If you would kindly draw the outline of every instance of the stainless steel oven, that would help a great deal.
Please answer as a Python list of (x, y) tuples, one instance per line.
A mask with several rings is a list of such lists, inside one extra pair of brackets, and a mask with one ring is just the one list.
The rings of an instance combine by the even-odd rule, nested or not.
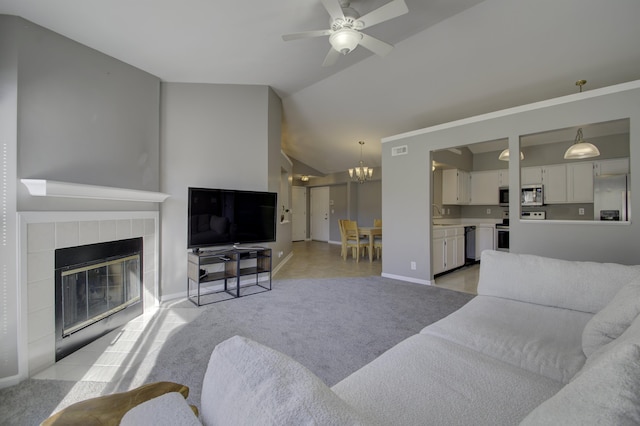
[(509, 251), (509, 219), (503, 219), (503, 224), (496, 224), (495, 231), (495, 246), (496, 250), (501, 251)]

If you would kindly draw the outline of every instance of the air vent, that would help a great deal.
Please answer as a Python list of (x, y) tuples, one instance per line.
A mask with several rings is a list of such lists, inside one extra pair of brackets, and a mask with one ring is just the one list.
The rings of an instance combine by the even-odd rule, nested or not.
[(396, 156), (409, 154), (408, 153), (408, 146), (406, 145), (402, 146), (393, 147), (391, 151), (392, 156)]

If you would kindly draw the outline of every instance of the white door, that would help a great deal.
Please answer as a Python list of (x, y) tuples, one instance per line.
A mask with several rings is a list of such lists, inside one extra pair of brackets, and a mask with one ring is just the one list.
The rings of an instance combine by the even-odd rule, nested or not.
[(329, 218), (329, 187), (318, 187), (314, 188), (311, 188), (310, 198), (311, 214), (310, 218), (311, 224), (311, 228), (310, 239), (318, 241), (329, 241), (329, 231), (330, 227)]
[(307, 217), (307, 190), (305, 187), (293, 186), (292, 189), (292, 241), (301, 241), (306, 239)]

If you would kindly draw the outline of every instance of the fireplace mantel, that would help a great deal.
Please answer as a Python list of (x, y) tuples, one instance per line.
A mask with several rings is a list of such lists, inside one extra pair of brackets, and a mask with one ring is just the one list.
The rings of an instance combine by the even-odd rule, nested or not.
[(162, 203), (169, 197), (169, 194), (158, 192), (147, 191), (110, 187), (81, 184), (39, 179), (21, 179), (21, 181), (28, 189), (30, 195), (44, 197), (60, 197), (90, 199), (145, 202)]

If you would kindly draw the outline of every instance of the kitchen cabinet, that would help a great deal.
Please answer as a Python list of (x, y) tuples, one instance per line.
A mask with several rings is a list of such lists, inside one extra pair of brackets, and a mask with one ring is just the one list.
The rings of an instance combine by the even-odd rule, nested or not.
[(442, 195), (442, 205), (453, 205), (470, 204), (470, 173), (459, 169), (444, 169), (442, 176), (443, 182), (442, 186), (443, 190)]
[(544, 166), (542, 172), (542, 179), (544, 194), (544, 204), (564, 203), (567, 202), (567, 171), (566, 164), (554, 165)]
[(444, 229), (434, 229), (432, 243), (432, 260), (433, 274), (435, 275), (464, 265), (465, 261), (465, 250), (464, 227), (448, 227)]
[(476, 227), (476, 242), (475, 259), (476, 261), (480, 260), (481, 254), (483, 250), (494, 250), (495, 236), (495, 227), (492, 225), (487, 225), (483, 224)]
[(629, 158), (619, 158), (615, 159), (594, 161), (593, 166), (593, 172), (595, 176), (605, 175), (628, 174), (629, 172)]
[(567, 169), (567, 202), (572, 203), (592, 203), (594, 199), (593, 175), (594, 175), (592, 162), (580, 162), (578, 163), (570, 163), (566, 165)]
[(538, 166), (534, 167), (521, 167), (521, 185), (538, 184), (542, 183), (543, 166)]
[(501, 171), (497, 170), (493, 170), (489, 171), (485, 171), (471, 172), (471, 200), (470, 204), (477, 205), (495, 205), (499, 204), (498, 188), (501, 186)]
[(509, 173), (508, 169), (503, 169), (505, 170), (498, 170), (499, 179), (498, 186), (501, 187), (509, 186)]
[(551, 204), (576, 203), (589, 203), (593, 202), (593, 186), (594, 162), (579, 162), (575, 163), (568, 163), (531, 167), (525, 167), (521, 169), (521, 185), (542, 183), (544, 187), (544, 204)]

